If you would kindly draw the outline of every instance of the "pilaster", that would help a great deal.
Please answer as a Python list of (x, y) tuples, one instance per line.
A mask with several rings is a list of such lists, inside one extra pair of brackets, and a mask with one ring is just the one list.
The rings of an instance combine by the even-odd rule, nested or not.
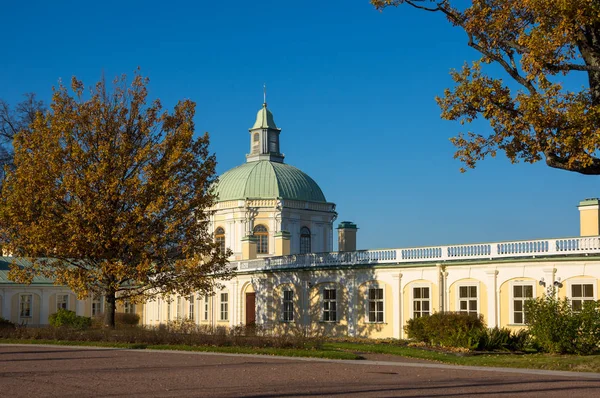
[(487, 276), (487, 284), (486, 282), (488, 300), (487, 317), (486, 321), (489, 328), (493, 328), (499, 326), (498, 321), (498, 302), (497, 302), (499, 293), (497, 290), (497, 279), (498, 271), (494, 269), (495, 270), (486, 270), (485, 272)]

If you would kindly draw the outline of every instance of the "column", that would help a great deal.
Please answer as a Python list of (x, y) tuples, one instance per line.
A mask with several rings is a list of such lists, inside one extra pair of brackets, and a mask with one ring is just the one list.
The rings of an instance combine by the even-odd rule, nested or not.
[(348, 334), (351, 338), (356, 336), (357, 312), (357, 294), (355, 274), (353, 273), (349, 275), (349, 282), (347, 287), (348, 293)]
[(499, 292), (497, 292), (497, 280), (498, 270), (486, 270), (485, 272), (487, 276), (487, 284), (486, 282), (488, 300), (487, 317), (486, 321), (489, 328), (493, 328), (498, 326), (498, 308), (497, 301)]
[(393, 301), (392, 305), (393, 311), (393, 337), (398, 339), (401, 338), (402, 322), (402, 294), (401, 287), (402, 273), (397, 274), (392, 276), (393, 282), (392, 289)]

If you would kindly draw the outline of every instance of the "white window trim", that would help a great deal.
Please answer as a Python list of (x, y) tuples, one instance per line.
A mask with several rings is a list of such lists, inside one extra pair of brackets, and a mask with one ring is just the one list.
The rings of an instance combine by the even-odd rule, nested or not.
[(477, 295), (476, 299), (477, 305), (477, 315), (482, 314), (480, 302), (481, 294), (481, 284), (478, 280), (474, 282), (462, 282), (456, 284), (455, 299), (456, 297), (455, 306), (455, 311), (460, 313), (460, 287), (471, 287), (475, 286), (477, 289)]
[(429, 314), (431, 315), (433, 312), (433, 304), (432, 299), (433, 294), (432, 283), (419, 282), (417, 283), (413, 283), (408, 285), (410, 293), (409, 309), (410, 317), (409, 319), (414, 319), (414, 288), (429, 288)]
[[(295, 290), (291, 287), (285, 287), (281, 289), (281, 322), (286, 323), (294, 323), (296, 319), (295, 309)], [(290, 320), (286, 320), (285, 317), (285, 292), (292, 292), (292, 319)]]
[[(385, 285), (373, 282), (374, 283), (369, 283), (365, 285), (366, 289), (365, 294), (365, 324), (387, 324), (386, 313), (386, 306), (387, 308), (386, 299), (386, 287)], [(369, 321), (369, 289), (383, 289), (383, 321), (380, 322), (376, 321)]]
[[(330, 284), (326, 283), (321, 286), (319, 290), (320, 306), (320, 322), (329, 323), (340, 323), (340, 292), (341, 290), (337, 284), (333, 283)], [(335, 312), (336, 314), (336, 320), (324, 320), (324, 301), (325, 303), (324, 292), (326, 290), (335, 290), (336, 300), (335, 298), (336, 308)], [(385, 290), (384, 292), (384, 319), (385, 317)], [(367, 321), (368, 319), (368, 304), (367, 306)], [(367, 297), (368, 295), (368, 288), (367, 290)], [(367, 299), (368, 302), (368, 296)]]
[[(34, 294), (32, 293), (19, 293), (18, 297), (19, 303), (18, 311), (19, 319), (29, 320), (33, 319), (34, 313), (33, 314), (34, 304)], [(23, 296), (30, 296), (30, 315), (28, 316), (22, 316), (21, 313), (21, 301)]]
[[(223, 322), (228, 321), (229, 321), (230, 307), (229, 302), (230, 304), (230, 296), (228, 291), (222, 291), (220, 292), (219, 293), (219, 321)], [(227, 304), (226, 318), (223, 318), (222, 304), (224, 303), (228, 303)], [(224, 302), (222, 299), (222, 294), (227, 294), (227, 301)]]
[(202, 316), (202, 321), (207, 322), (210, 320), (210, 296), (206, 295), (203, 297)]
[(187, 300), (187, 305), (188, 309), (187, 313), (187, 319), (194, 321), (195, 321), (195, 304), (194, 299), (195, 301), (195, 295), (191, 294), (193, 295), (188, 296), (186, 302)]
[(593, 299), (594, 301), (598, 300), (597, 295), (597, 280), (593, 278), (584, 279), (579, 279), (567, 280), (566, 286), (567, 288), (566, 297), (570, 300), (572, 300), (572, 285), (585, 284), (591, 284), (593, 287)]
[(59, 296), (66, 296), (67, 298), (66, 302), (66, 306), (65, 310), (70, 310), (70, 302), (70, 296), (68, 292), (58, 292), (57, 294), (56, 292), (55, 299), (56, 311), (60, 310), (58, 306), (59, 302), (58, 300)]
[(514, 323), (514, 286), (533, 286), (532, 297), (534, 300), (537, 296), (537, 282), (534, 280), (514, 280), (509, 283), (509, 313), (508, 326), (522, 326), (526, 323)]
[[(92, 316), (97, 316), (104, 313), (104, 296), (102, 295), (96, 296), (98, 295), (92, 295), (92, 299), (90, 308), (90, 312)], [(95, 302), (99, 302), (100, 304), (99, 312), (95, 314), (94, 313), (93, 308)]]

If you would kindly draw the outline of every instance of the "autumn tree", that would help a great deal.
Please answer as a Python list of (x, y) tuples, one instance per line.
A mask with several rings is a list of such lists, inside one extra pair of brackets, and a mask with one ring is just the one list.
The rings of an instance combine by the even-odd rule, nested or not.
[[(391, 6), (410, 6), (432, 14), (442, 14), (453, 27), (461, 28), (465, 32), (467, 45), (481, 54), (479, 59), (451, 73), (456, 84), (454, 88), (445, 90), (443, 97), (436, 99), (442, 111), (442, 118), (468, 123), (479, 117), (486, 118), (491, 128), (491, 134), (485, 135), (472, 132), (462, 133), (451, 139), (457, 149), (455, 156), (463, 162), (467, 168), (474, 168), (477, 162), (502, 150), (513, 163), (521, 160), (531, 163), (544, 160), (549, 167), (585, 174), (600, 175), (600, 130), (600, 0), (473, 0), (469, 2), (454, 0), (370, 0), (379, 9)], [(587, 84), (579, 88), (569, 87), (565, 82), (581, 74)], [(503, 77), (486, 74), (490, 64), (498, 66), (506, 73)]]
[(14, 169), (8, 169), (0, 200), (0, 227), (2, 245), (16, 256), (26, 257), (32, 264), (23, 268), (12, 265), (9, 275), (12, 280), (27, 284), (36, 275), (51, 277), (56, 284), (69, 286), (81, 299), (91, 294), (105, 296), (105, 324), (114, 328), (116, 300), (127, 299), (137, 301), (171, 293), (186, 295), (196, 292), (204, 294), (212, 290), (216, 282), (214, 276), (227, 277), (229, 273), (226, 260), (228, 253), (221, 253), (208, 232), (208, 209), (214, 202), (212, 187), (215, 181), (215, 156), (209, 154), (209, 135), (194, 136), (195, 104), (189, 100), (180, 101), (171, 112), (165, 111), (158, 100), (147, 103), (147, 80), (137, 73), (130, 84), (124, 75), (115, 80), (111, 90), (102, 80), (88, 91), (80, 81), (73, 77), (70, 90), (61, 84), (54, 90), (49, 112), (35, 116), (34, 122), (14, 137)]
[(12, 107), (4, 100), (0, 99), (0, 173), (2, 173), (4, 165), (12, 165), (13, 151), (12, 146), (12, 142), (15, 136), (18, 132), (26, 129), (33, 121), (37, 112), (42, 112), (45, 110), (43, 102), (37, 99), (35, 93), (28, 93), (24, 95), (25, 99), (17, 104), (16, 106)]

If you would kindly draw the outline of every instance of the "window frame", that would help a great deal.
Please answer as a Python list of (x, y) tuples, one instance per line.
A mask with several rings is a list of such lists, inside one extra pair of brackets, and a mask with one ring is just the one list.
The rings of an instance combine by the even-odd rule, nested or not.
[[(581, 302), (581, 309), (582, 309), (585, 301), (597, 301), (597, 282), (593, 279), (574, 279), (567, 281), (567, 289), (566, 296), (569, 300), (572, 308), (574, 312), (579, 312), (582, 310), (575, 310), (573, 303), (574, 299)], [(591, 298), (586, 297), (582, 295), (581, 297), (574, 297), (572, 294), (572, 287), (575, 285), (592, 285), (592, 292), (593, 294)], [(582, 294), (584, 293), (582, 287)]]
[[(281, 301), (282, 303), (282, 309), (281, 318), (282, 322), (290, 323), (294, 321), (294, 292), (293, 288), (289, 287), (285, 287), (282, 291)], [(286, 297), (286, 293), (291, 295), (291, 297)]]
[[(480, 307), (481, 287), (479, 282), (465, 282), (456, 284), (456, 303), (455, 308), (456, 312), (462, 313), (466, 313), (472, 315), (478, 316), (481, 312)], [(460, 293), (460, 288), (470, 288), (475, 287), (476, 291), (476, 296), (473, 300), (473, 297), (461, 298)], [(470, 310), (469, 305), (471, 301), (475, 301), (477, 307), (475, 313)], [(465, 311), (461, 310), (460, 305), (463, 301), (467, 301), (467, 310)]]
[[(104, 313), (104, 296), (102, 295), (94, 295), (92, 296), (91, 309), (91, 315), (94, 316), (99, 316), (99, 315)], [(95, 309), (95, 304), (98, 303), (99, 305), (99, 312), (98, 309)]]
[[(324, 286), (321, 290), (321, 321), (329, 323), (339, 323), (338, 310), (339, 307), (338, 302), (338, 288), (335, 286)], [(326, 291), (333, 291), (335, 296), (333, 299), (329, 298), (326, 298)], [(331, 309), (331, 304), (334, 304), (335, 309)], [(329, 319), (325, 319), (327, 313)], [(332, 314), (334, 319), (330, 319)], [(326, 308), (327, 304), (329, 308)]]
[(127, 298), (123, 300), (123, 309), (124, 313), (130, 314), (134, 314), (136, 313), (135, 304), (131, 302), (132, 301), (128, 298)]
[(223, 254), (226, 250), (225, 235), (225, 229), (220, 226), (215, 229), (214, 238), (216, 243), (220, 244), (219, 245), (219, 249)]
[[(69, 294), (67, 293), (57, 293), (55, 297), (56, 297), (55, 301), (56, 307), (56, 311), (59, 311), (60, 309), (69, 310)], [(59, 297), (63, 299), (67, 298), (66, 299), (63, 303), (62, 299), (59, 303)], [(64, 306), (59, 306), (60, 304), (64, 304)]]
[(196, 320), (195, 319), (195, 315), (194, 313), (195, 309), (195, 305), (194, 300), (195, 300), (195, 296), (193, 294), (188, 297), (188, 319), (192, 321)]
[[(229, 319), (228, 314), (229, 316), (229, 293), (227, 292), (220, 292), (219, 299), (220, 297), (219, 304), (220, 302), (219, 311), (220, 315), (219, 320), (222, 321), (228, 321)], [(226, 300), (223, 300), (224, 296)]]
[[(414, 283), (410, 285), (410, 311), (411, 319), (414, 319), (425, 316), (430, 316), (432, 313), (433, 304), (432, 299), (432, 291), (433, 291), (431, 283)], [(415, 299), (414, 290), (416, 288), (421, 289), (428, 288), (428, 295), (427, 299), (419, 298)], [(420, 314), (419, 316), (415, 316), (415, 300), (417, 300), (421, 303), (420, 310), (418, 311)], [(424, 312), (422, 303), (427, 301), (428, 305), (427, 315), (421, 314)]]
[(312, 233), (311, 231), (308, 227), (304, 226), (300, 228), (299, 240), (299, 254), (307, 254), (312, 252)]
[(269, 254), (269, 231), (267, 227), (263, 224), (257, 224), (253, 229), (253, 235), (258, 238), (256, 244), (256, 250), (257, 254)]
[[(522, 303), (522, 311), (515, 311), (515, 306), (514, 287), (519, 286), (532, 286), (532, 299), (537, 297), (536, 285), (537, 285), (536, 281), (532, 280), (516, 280), (510, 282), (509, 301), (509, 319), (508, 325), (516, 325), (521, 326), (526, 325), (525, 302), (531, 297), (522, 297), (518, 298)], [(515, 322), (515, 312), (523, 312), (523, 322), (519, 323)]]
[[(386, 323), (385, 308), (386, 308), (385, 297), (386, 293), (385, 286), (378, 284), (370, 284), (366, 286), (366, 298), (365, 296), (366, 306), (365, 323), (372, 324), (382, 324)], [(370, 305), (371, 301), (376, 303), (381, 302), (381, 311), (379, 311), (376, 307), (374, 312), (375, 316), (375, 320), (371, 322), (370, 313)], [(370, 299), (370, 290), (382, 290), (382, 299)], [(377, 320), (377, 313), (381, 312), (381, 320)]]
[(209, 321), (210, 308), (209, 304), (211, 303), (209, 302), (210, 296), (206, 295), (205, 295), (204, 299), (204, 303), (203, 312), (204, 312), (203, 316), (203, 320), (205, 321)]
[[(19, 319), (32, 319), (33, 317), (33, 304), (34, 300), (33, 293), (20, 293), (19, 296)], [(23, 304), (28, 304), (28, 315), (23, 315)], [(28, 296), (29, 300), (24, 302), (23, 298)]]

